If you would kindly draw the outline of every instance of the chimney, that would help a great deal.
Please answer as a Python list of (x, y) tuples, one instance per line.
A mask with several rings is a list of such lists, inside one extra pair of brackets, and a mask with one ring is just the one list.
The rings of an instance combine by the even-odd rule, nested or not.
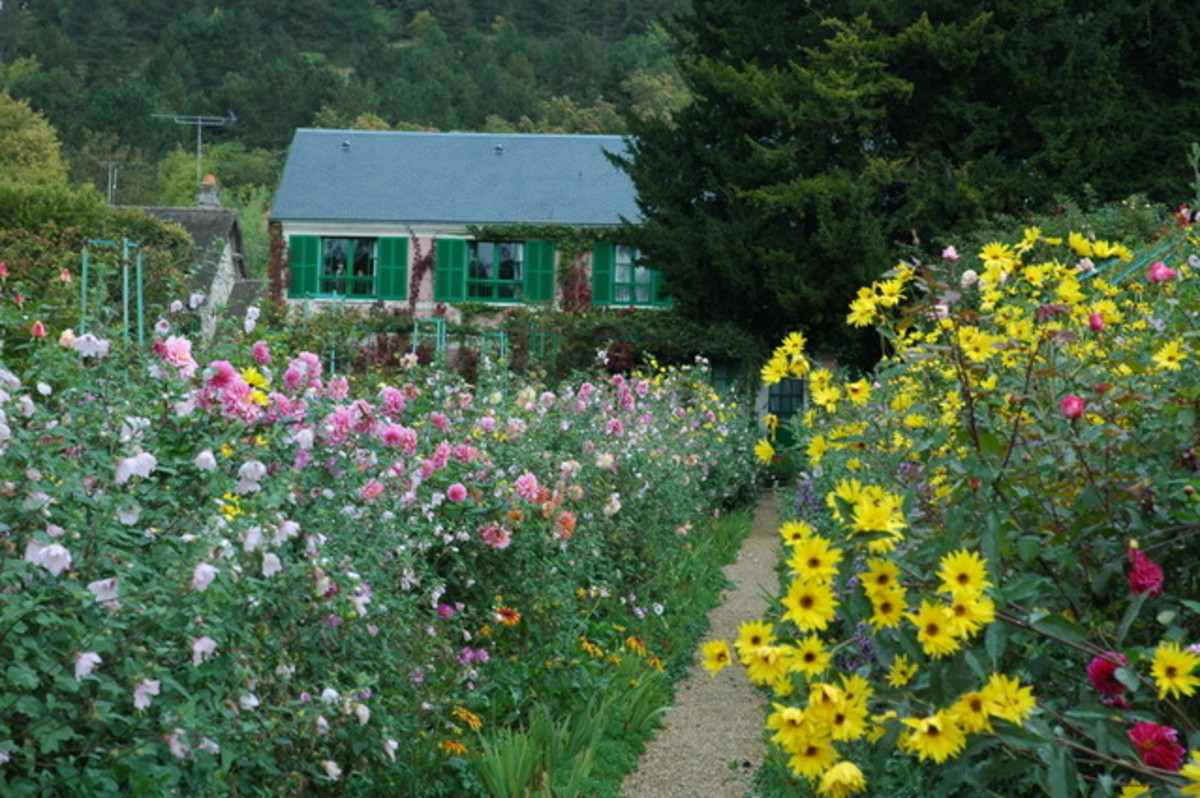
[(210, 174), (206, 174), (201, 181), (199, 188), (198, 201), (198, 206), (202, 208), (220, 208), (221, 205), (217, 181), (214, 175)]

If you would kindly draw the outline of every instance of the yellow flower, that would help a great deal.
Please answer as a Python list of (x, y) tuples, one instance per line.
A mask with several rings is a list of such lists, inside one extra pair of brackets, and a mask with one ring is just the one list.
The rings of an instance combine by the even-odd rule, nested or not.
[(1191, 796), (1200, 796), (1200, 750), (1191, 752), (1191, 759), (1180, 771), (1180, 775), (1190, 782), (1182, 787), (1181, 791), (1184, 795)]
[(984, 625), (988, 624), (995, 620), (995, 605), (992, 599), (986, 596), (967, 593), (962, 593), (952, 596), (949, 607), (952, 618), (952, 634), (959, 637), (968, 637), (980, 631)]
[(264, 388), (268, 386), (269, 382), (261, 372), (255, 367), (248, 367), (241, 370), (241, 375), (244, 381), (255, 388)]
[(985, 695), (977, 690), (962, 695), (956, 703), (949, 709), (949, 713), (957, 724), (967, 733), (992, 732), (993, 728), (990, 719), (990, 705)]
[(1081, 234), (1077, 232), (1071, 232), (1068, 236), (1068, 245), (1077, 256), (1084, 257), (1090, 257), (1093, 253), (1091, 242)]
[(782, 524), (779, 530), (781, 537), (788, 543), (796, 543), (813, 535), (814, 531), (811, 525), (807, 521), (789, 521)]
[(473, 730), (477, 730), (483, 727), (483, 721), (479, 716), (463, 707), (457, 705), (452, 711), (452, 716), (457, 720), (467, 725)]
[(901, 722), (914, 730), (901, 739), (901, 747), (917, 754), (921, 760), (931, 759), (940, 764), (961, 752), (966, 743), (965, 732), (944, 712), (940, 711), (925, 718), (904, 718)]
[(867, 619), (874, 629), (893, 628), (899, 626), (906, 613), (906, 602), (905, 591), (901, 588), (869, 594), (873, 609), (873, 614)]
[(860, 581), (865, 592), (869, 597), (878, 594), (891, 592), (899, 588), (899, 567), (894, 561), (883, 558), (869, 558), (866, 562), (868, 569), (860, 575)]
[(768, 440), (764, 438), (758, 441), (754, 449), (754, 454), (759, 460), (765, 464), (769, 464), (774, 457), (775, 453), (774, 448)]
[(834, 596), (832, 585), (817, 583), (806, 583), (802, 580), (796, 579), (791, 582), (787, 595), (780, 601), (786, 609), (782, 619), (793, 621), (802, 632), (824, 630), (836, 615), (836, 608), (840, 603)]
[(1032, 688), (1023, 686), (1016, 680), (1001, 674), (993, 674), (981, 692), (985, 695), (991, 706), (991, 714), (1019, 725), (1036, 709), (1036, 699), (1032, 693)]
[(834, 798), (843, 798), (853, 795), (866, 789), (867, 782), (860, 768), (851, 761), (843, 761), (835, 764), (822, 775), (817, 791), (819, 795)]
[(830, 739), (810, 735), (809, 737), (798, 742), (797, 747), (788, 761), (788, 767), (797, 775), (811, 779), (815, 779), (821, 776), (837, 758), (838, 754)]
[(1151, 794), (1150, 788), (1142, 784), (1137, 780), (1133, 779), (1126, 785), (1122, 787), (1119, 798), (1148, 798)]
[(854, 382), (848, 383), (844, 386), (846, 395), (854, 405), (859, 406), (865, 405), (869, 399), (871, 390), (871, 384), (864, 378)]
[(903, 687), (908, 684), (915, 675), (918, 669), (917, 663), (910, 663), (905, 654), (898, 654), (893, 659), (887, 673), (887, 682), (890, 686), (898, 688)]
[(1181, 362), (1188, 357), (1188, 352), (1184, 347), (1182, 339), (1177, 339), (1164, 345), (1152, 356), (1152, 360), (1162, 369), (1176, 371), (1181, 369)]
[(809, 459), (810, 466), (814, 468), (819, 466), (825, 453), (828, 449), (828, 444), (824, 436), (816, 435), (809, 442), (806, 448), (806, 453)]
[(790, 569), (790, 573), (804, 581), (813, 582), (830, 582), (837, 575), (838, 565), (843, 559), (841, 550), (833, 547), (830, 540), (820, 536), (812, 535), (793, 544), (792, 549), (793, 556), (787, 563)]
[(959, 650), (959, 638), (953, 634), (953, 617), (948, 608), (942, 605), (923, 600), (918, 611), (908, 616), (917, 629), (917, 638), (926, 654), (936, 659)]
[(750, 651), (762, 647), (772, 645), (776, 639), (772, 625), (764, 621), (755, 621), (753, 622), (743, 622), (739, 627), (739, 633), (734, 645), (738, 652), (740, 661), (745, 665)]
[(856, 297), (850, 304), (850, 312), (846, 318), (846, 323), (855, 327), (866, 327), (871, 325), (878, 319), (876, 298), (872, 295)]
[(746, 670), (747, 678), (754, 684), (761, 686), (768, 685), (787, 675), (791, 668), (791, 649), (786, 646), (773, 645), (756, 648), (748, 651), (743, 660)]
[(793, 672), (799, 672), (810, 678), (817, 677), (828, 669), (832, 654), (825, 647), (820, 638), (815, 635), (809, 635), (799, 641), (791, 658)]
[(444, 740), (438, 745), (441, 749), (452, 756), (460, 756), (467, 753), (467, 747), (458, 741), (452, 740)]
[(702, 666), (714, 676), (731, 664), (732, 660), (728, 643), (724, 640), (713, 640), (704, 644), (702, 648)]
[(768, 363), (763, 366), (761, 372), (761, 377), (763, 384), (768, 386), (776, 384), (788, 376), (788, 364), (783, 358), (772, 358)]
[(897, 279), (893, 279), (875, 284), (878, 291), (877, 301), (879, 305), (883, 307), (893, 307), (897, 305), (903, 297), (903, 282)]
[(1200, 678), (1191, 674), (1200, 663), (1200, 656), (1191, 653), (1176, 643), (1161, 643), (1156, 650), (1151, 668), (1151, 673), (1156, 683), (1160, 700), (1170, 695), (1177, 697), (1193, 695), (1200, 682)]
[(939, 590), (954, 595), (966, 593), (978, 595), (993, 585), (988, 580), (986, 564), (982, 557), (976, 553), (961, 549), (945, 555), (941, 560), (938, 575), (941, 580)]
[(766, 723), (766, 728), (776, 730), (770, 739), (788, 753), (794, 753), (798, 748), (813, 732), (808, 723), (804, 710), (797, 707), (774, 703), (775, 711), (768, 716)]

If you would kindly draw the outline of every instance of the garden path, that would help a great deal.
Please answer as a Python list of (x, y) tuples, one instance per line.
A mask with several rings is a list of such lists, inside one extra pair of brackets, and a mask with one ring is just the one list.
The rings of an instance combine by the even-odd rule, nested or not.
[[(622, 791), (623, 798), (742, 798), (752, 793), (751, 779), (762, 759), (765, 702), (738, 667), (728, 668), (712, 677), (697, 661), (676, 687), (676, 702), (663, 717), (663, 726), (640, 758), (637, 769), (626, 778)], [(719, 605), (709, 614), (709, 630), (704, 640), (723, 639), (733, 643), (740, 623), (764, 617), (770, 596), (775, 596), (778, 584), (775, 568), (778, 557), (778, 518), (775, 495), (767, 493), (759, 500), (751, 532), (743, 543), (736, 560), (723, 570), (733, 587), (724, 592)]]

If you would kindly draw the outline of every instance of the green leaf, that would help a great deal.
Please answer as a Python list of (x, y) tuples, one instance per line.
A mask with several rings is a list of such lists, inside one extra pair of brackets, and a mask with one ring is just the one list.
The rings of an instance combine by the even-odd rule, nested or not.
[(1149, 591), (1136, 595), (1130, 603), (1125, 612), (1119, 625), (1117, 632), (1117, 644), (1122, 645), (1127, 634), (1138, 614), (1149, 596)]
[(985, 634), (985, 645), (993, 668), (998, 669), (1006, 646), (1008, 633), (1006, 623), (993, 623), (988, 625)]
[(1087, 629), (1059, 614), (1048, 615), (1035, 621), (1031, 621), (1031, 625), (1038, 631), (1056, 638), (1072, 643), (1083, 643), (1087, 638)]

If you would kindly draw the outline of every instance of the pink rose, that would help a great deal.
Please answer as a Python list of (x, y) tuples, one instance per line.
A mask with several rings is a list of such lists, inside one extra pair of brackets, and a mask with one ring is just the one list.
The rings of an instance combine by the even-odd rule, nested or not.
[(1164, 576), (1160, 567), (1146, 556), (1140, 549), (1130, 549), (1129, 554), (1132, 566), (1128, 578), (1128, 584), (1132, 593), (1137, 594), (1149, 592), (1152, 599), (1162, 593)]
[(1086, 407), (1086, 400), (1074, 394), (1069, 394), (1062, 399), (1061, 404), (1061, 409), (1062, 413), (1066, 418), (1074, 420), (1082, 417)]
[(1149, 266), (1148, 282), (1155, 283), (1169, 281), (1177, 276), (1176, 271), (1167, 267), (1164, 261), (1157, 261)]

